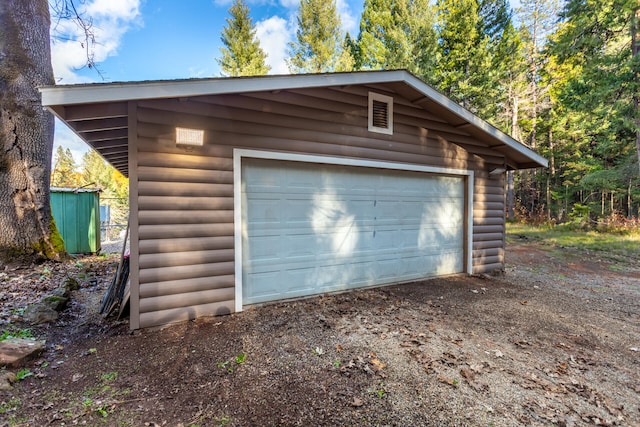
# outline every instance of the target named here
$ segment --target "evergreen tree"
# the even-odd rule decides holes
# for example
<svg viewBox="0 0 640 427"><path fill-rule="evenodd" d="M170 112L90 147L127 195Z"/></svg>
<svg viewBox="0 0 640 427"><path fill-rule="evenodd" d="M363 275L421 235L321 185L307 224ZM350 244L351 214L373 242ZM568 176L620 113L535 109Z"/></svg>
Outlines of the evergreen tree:
<svg viewBox="0 0 640 427"><path fill-rule="evenodd" d="M58 146L54 156L54 168L52 172L51 182L51 186L60 187L67 187L74 188L78 186L78 179L75 161L69 148L63 148L62 146Z"/></svg>
<svg viewBox="0 0 640 427"><path fill-rule="evenodd" d="M433 9L428 0L365 0L364 8L360 24L360 34L358 40L359 61L358 67L368 69L396 69L405 68L421 76L429 76L434 63L436 40L433 22Z"/></svg>
<svg viewBox="0 0 640 427"><path fill-rule="evenodd" d="M217 60L221 67L224 74L228 76L248 76L263 75L267 74L270 68L265 62L267 56L256 37L256 29L249 14L249 9L243 0L235 0L229 11L230 17L226 19L226 25L223 29L221 39L225 47L220 48L222 54L221 58Z"/></svg>
<svg viewBox="0 0 640 427"><path fill-rule="evenodd" d="M338 57L334 71L339 72L344 72L353 71L355 67L355 60L353 54L353 49L354 43L349 33L347 32L341 48L340 56Z"/></svg>
<svg viewBox="0 0 640 427"><path fill-rule="evenodd" d="M480 31L482 27L479 14L479 4L477 0L437 0L437 6L440 49L439 64L435 71L437 85L445 94L465 107L477 113L486 105L486 101L492 98L486 94L490 87L491 59L489 55L489 38Z"/></svg>
<svg viewBox="0 0 640 427"><path fill-rule="evenodd" d="M547 43L547 39L555 30L558 17L559 0L521 0L521 4L517 11L519 18L527 32L527 36L524 40L525 55L528 61L528 79L529 83L527 99L529 103L528 109L529 121L526 140L533 149L537 148L538 116L544 108L550 108L542 105L541 101L545 96L548 85L540 85L541 76L544 72L543 66L546 61L546 55L543 51Z"/></svg>
<svg viewBox="0 0 640 427"><path fill-rule="evenodd" d="M513 132L513 126L501 125L500 116L504 117L507 112L513 113L517 107L514 108L514 97L519 97L517 81L522 75L523 57L522 44L519 33L515 30L512 20L512 13L507 0L481 0L478 9L478 33L487 43L486 60L490 68L482 71L483 95L477 107L483 118L492 122L507 132Z"/></svg>
<svg viewBox="0 0 640 427"><path fill-rule="evenodd" d="M435 18L436 14L435 7L431 4L430 0L412 0L409 6L409 37L411 44L411 57L414 59L410 63L407 68L427 82L431 84L435 83L435 78L434 71L437 65L438 57L438 45L437 36L435 28Z"/></svg>
<svg viewBox="0 0 640 427"><path fill-rule="evenodd" d="M298 27L295 40L289 43L289 52L288 65L291 73L307 73L330 72L335 70L342 51L340 18L337 13L335 0L301 0L298 11L297 21Z"/></svg>
<svg viewBox="0 0 640 427"><path fill-rule="evenodd" d="M128 179L110 165L106 163L102 157L94 150L90 150L84 154L81 163L80 182L78 186L85 186L102 190L100 198L104 204L111 206L111 211L112 221L119 224L125 224L128 214Z"/></svg>
<svg viewBox="0 0 640 427"><path fill-rule="evenodd" d="M358 45L361 53L362 69L389 69L406 68L410 61L411 48L407 30L409 17L407 0L365 0L363 12L361 18Z"/></svg>
<svg viewBox="0 0 640 427"><path fill-rule="evenodd" d="M610 197L612 206L617 193L618 200L631 199L639 183L637 178L629 175L629 166L638 162L638 122L637 99L640 88L638 77L639 64L633 50L634 28L638 6L637 0L610 0L606 1L582 0L569 0L561 15L563 21L553 38L549 53L555 76L552 93L555 102L554 111L558 121L554 129L558 134L562 132L565 142L558 152L562 159L560 171L575 197L572 201L594 204L591 209L606 215L604 199ZM599 192L602 200L582 197L585 191ZM630 202L625 210L630 214Z"/></svg>

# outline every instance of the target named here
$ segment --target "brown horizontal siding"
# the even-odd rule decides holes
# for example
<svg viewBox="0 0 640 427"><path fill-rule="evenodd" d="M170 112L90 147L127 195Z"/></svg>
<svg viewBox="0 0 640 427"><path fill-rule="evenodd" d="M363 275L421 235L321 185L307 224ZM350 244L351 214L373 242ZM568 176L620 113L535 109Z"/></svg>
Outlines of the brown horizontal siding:
<svg viewBox="0 0 640 427"><path fill-rule="evenodd" d="M485 169L477 172L474 184L474 195L473 212L474 216L473 227L473 255L472 259L473 273L478 274L493 270L500 270L504 268L504 229L505 225L504 214L504 194L502 176L490 177Z"/></svg>
<svg viewBox="0 0 640 427"><path fill-rule="evenodd" d="M139 196L139 206L141 210L205 210L233 210L233 196L229 197L204 197L182 196Z"/></svg>
<svg viewBox="0 0 640 427"><path fill-rule="evenodd" d="M234 310L234 300L230 299L223 301L194 305L164 310L140 313L140 327L142 328L189 320L199 317L217 315L231 314Z"/></svg>
<svg viewBox="0 0 640 427"><path fill-rule="evenodd" d="M181 252L174 252L147 254L140 254L139 267L144 269L177 266L218 263L221 262L233 262L234 258L234 253L233 249L221 249L217 250L212 250L197 251Z"/></svg>
<svg viewBox="0 0 640 427"><path fill-rule="evenodd" d="M493 167L504 164L504 158L498 153L488 149L469 135L395 95L393 137L367 131L367 88L356 90L306 90L196 98L178 101L145 101L139 104L137 132L138 182L140 327L143 327L234 311L233 148L242 148L354 158L426 165L434 167L475 170L477 178L474 182L473 268L475 273L491 266L502 265L503 209L501 181L486 174ZM174 144L175 125L205 129L205 145L188 151Z"/></svg>
<svg viewBox="0 0 640 427"><path fill-rule="evenodd" d="M140 274L140 283L143 284L149 282L165 281L180 280L199 277L212 277L220 275L224 275L233 274L234 270L234 262L219 262L215 263L194 265L187 265L141 269Z"/></svg>
<svg viewBox="0 0 640 427"><path fill-rule="evenodd" d="M228 197L233 195L233 186L229 184L188 183L178 182L168 182L146 181L139 184L139 190L147 196L173 196L184 197L188 196L195 197L210 197L221 196Z"/></svg>
<svg viewBox="0 0 640 427"><path fill-rule="evenodd" d="M228 288L212 289L195 292L185 292L172 295L168 298L164 296L158 297L149 297L141 299L140 308L141 314L198 305L205 301L222 301L233 300L235 292L233 287Z"/></svg>
<svg viewBox="0 0 640 427"><path fill-rule="evenodd" d="M235 283L234 275L220 275L213 277L209 277L181 280L174 280L170 282L163 281L159 282L152 282L146 283L140 286L140 294L141 298L157 297L183 293L197 292L222 288L233 288Z"/></svg>
<svg viewBox="0 0 640 427"><path fill-rule="evenodd" d="M145 239L139 242L140 254L146 253L149 254L157 253L186 252L202 250L229 249L234 247L234 238L232 234L228 236L198 237L178 238Z"/></svg>
<svg viewBox="0 0 640 427"><path fill-rule="evenodd" d="M233 210L190 210L186 212L183 210L165 209L167 210L147 211L140 212L139 217L139 225L146 225L182 224L202 224L233 223Z"/></svg>

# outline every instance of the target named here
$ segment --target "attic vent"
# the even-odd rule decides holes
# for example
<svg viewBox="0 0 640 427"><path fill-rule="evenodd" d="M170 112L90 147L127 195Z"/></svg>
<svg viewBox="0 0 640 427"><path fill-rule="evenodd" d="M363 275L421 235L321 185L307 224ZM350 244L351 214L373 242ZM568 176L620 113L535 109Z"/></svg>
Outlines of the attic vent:
<svg viewBox="0 0 640 427"><path fill-rule="evenodd" d="M369 104L368 108L369 112L368 123L368 131L386 134L393 135L393 98L391 97L371 92L369 92Z"/></svg>

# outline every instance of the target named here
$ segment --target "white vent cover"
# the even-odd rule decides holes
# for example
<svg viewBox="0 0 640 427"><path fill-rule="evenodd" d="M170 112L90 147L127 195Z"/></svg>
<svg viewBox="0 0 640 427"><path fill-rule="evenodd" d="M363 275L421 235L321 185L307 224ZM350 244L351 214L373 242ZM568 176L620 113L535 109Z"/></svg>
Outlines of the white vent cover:
<svg viewBox="0 0 640 427"><path fill-rule="evenodd" d="M388 96L372 92L369 92L368 103L368 131L392 135L393 133L393 97Z"/></svg>

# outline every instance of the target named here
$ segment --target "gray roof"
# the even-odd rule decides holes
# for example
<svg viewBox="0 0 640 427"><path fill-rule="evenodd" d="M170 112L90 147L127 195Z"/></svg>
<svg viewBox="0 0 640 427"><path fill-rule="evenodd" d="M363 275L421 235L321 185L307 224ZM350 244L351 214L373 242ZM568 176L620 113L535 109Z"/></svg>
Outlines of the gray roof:
<svg viewBox="0 0 640 427"><path fill-rule="evenodd" d="M173 80L50 86L41 88L42 104L71 128L77 135L94 148L110 163L128 176L128 101L170 98L182 98L198 96L354 85L382 85L412 102L440 116L453 126L466 132L484 143L490 148L502 153L509 161L506 167L516 169L547 167L548 161L523 144L486 122L404 69L391 71L368 71L344 73L311 74L250 77Z"/></svg>

